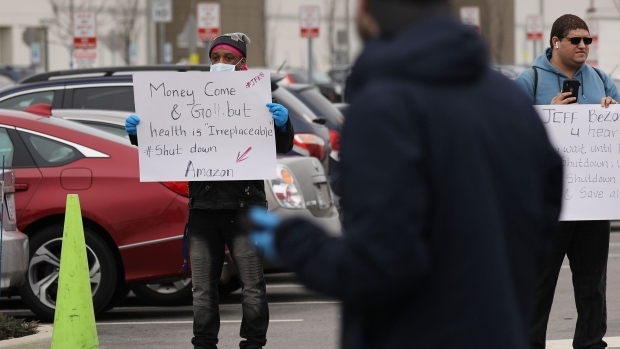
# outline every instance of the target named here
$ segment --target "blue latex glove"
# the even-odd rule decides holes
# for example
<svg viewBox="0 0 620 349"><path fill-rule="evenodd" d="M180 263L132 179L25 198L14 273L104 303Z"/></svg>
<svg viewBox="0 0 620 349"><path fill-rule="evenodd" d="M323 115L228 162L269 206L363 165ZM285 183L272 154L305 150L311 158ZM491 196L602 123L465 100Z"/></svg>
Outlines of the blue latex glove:
<svg viewBox="0 0 620 349"><path fill-rule="evenodd" d="M263 208L251 208L249 211L249 217L254 226L253 230L249 232L249 239L258 249L262 251L267 258L274 262L279 262L279 256L275 247L275 228L280 224L280 218L276 215L267 211Z"/></svg>
<svg viewBox="0 0 620 349"><path fill-rule="evenodd" d="M134 114L131 114L126 118L125 125L126 132L130 135L134 136L137 135L137 130L136 125L140 124L140 120L138 116Z"/></svg>
<svg viewBox="0 0 620 349"><path fill-rule="evenodd" d="M267 106L272 114L276 127L277 125L284 133L286 130L286 125L288 118L288 111L285 107L280 104L276 103L269 103L265 106Z"/></svg>

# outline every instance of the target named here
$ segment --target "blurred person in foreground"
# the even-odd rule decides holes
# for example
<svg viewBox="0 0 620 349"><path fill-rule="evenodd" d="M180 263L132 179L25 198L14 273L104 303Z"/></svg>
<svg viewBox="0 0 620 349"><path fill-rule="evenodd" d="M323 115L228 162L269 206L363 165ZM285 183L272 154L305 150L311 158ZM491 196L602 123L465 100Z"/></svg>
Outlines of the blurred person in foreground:
<svg viewBox="0 0 620 349"><path fill-rule="evenodd" d="M254 226L248 235L270 258L291 269L306 286L341 300L343 312L341 346L346 349L417 348L525 349L529 344L529 327L537 268L547 253L560 211L562 184L562 162L549 141L541 120L525 95L512 81L489 68L486 47L478 32L451 17L447 0L359 0L357 19L360 34L367 42L355 65L350 82L351 104L342 135L344 234L338 238L328 236L321 228L301 219L281 219L263 210L249 211Z"/></svg>
<svg viewBox="0 0 620 349"><path fill-rule="evenodd" d="M573 349L600 349L608 346L603 340L607 327L606 292L606 280L610 235L610 220L591 220L587 221L559 221L559 234L551 255L541 270L535 297L532 349L545 349L546 333L559 273L565 256L569 258L576 306L578 316L573 339ZM550 105L575 103L586 104L598 104L606 108L620 100L617 88L611 78L604 72L587 64L586 61L592 41L586 22L577 16L568 14L559 17L553 24L550 34L550 46L535 61L532 68L521 73L515 80L526 92L533 104ZM563 81L567 79L578 79L580 83L578 100L571 96L571 92L561 92Z"/></svg>
<svg viewBox="0 0 620 349"><path fill-rule="evenodd" d="M244 181L189 181L189 207L190 211L184 237L184 255L187 254L185 238L189 239L189 251L193 289L193 309L194 315L192 344L195 349L217 349L220 322L218 286L225 258L225 245L228 246L242 285L242 316L240 335L243 339L239 345L241 349L261 349L266 343L266 334L269 322L269 314L263 270L263 254L251 244L245 232L246 216L247 209L252 206L267 208L267 203L263 180L248 180ZM213 41L209 51L211 62L210 74L247 70L247 45L251 42L244 33L231 33L222 35ZM274 122L276 152L285 153L292 149L294 132L287 109L277 103L269 103L265 106L271 111ZM140 120L136 115L130 115L126 120L126 128L132 144L137 145L136 127Z"/></svg>

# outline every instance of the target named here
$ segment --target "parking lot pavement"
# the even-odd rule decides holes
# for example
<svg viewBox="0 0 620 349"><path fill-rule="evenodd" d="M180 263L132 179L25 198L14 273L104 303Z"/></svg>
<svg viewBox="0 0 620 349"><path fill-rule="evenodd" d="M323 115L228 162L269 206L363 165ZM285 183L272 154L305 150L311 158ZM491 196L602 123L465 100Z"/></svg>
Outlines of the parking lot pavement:
<svg viewBox="0 0 620 349"><path fill-rule="evenodd" d="M268 348L273 349L334 349L338 348L340 325L340 302L308 290L297 283L291 274L267 275L268 295L270 306L271 320L268 333ZM172 348L189 348L192 335L192 306L166 307L150 307L143 304L135 297L130 297L120 306L96 318L100 349L133 348L165 349ZM570 269L566 260L561 270L548 329L548 349L570 349L576 320ZM608 266L608 330L606 339L611 349L620 349L620 232L613 232L611 238ZM238 292L221 297L221 311L220 348L238 348L241 315L240 294ZM21 305L19 299L11 299L1 298L0 305L4 314L34 320L33 314Z"/></svg>

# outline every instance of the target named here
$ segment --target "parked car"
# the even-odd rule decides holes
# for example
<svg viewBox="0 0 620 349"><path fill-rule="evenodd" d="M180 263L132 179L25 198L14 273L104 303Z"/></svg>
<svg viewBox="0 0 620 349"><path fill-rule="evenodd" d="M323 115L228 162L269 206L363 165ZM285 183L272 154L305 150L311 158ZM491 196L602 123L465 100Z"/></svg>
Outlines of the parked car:
<svg viewBox="0 0 620 349"><path fill-rule="evenodd" d="M208 71L210 66L196 65L180 66L164 65L160 66L114 67L55 71L33 75L23 80L17 85L0 92L0 108L22 110L28 106L41 103L46 104L51 104L54 110L63 109L92 109L125 111L129 113L135 110L134 102L132 73L138 71ZM329 157L331 150L331 146L328 129L320 124L321 120L307 107L287 91L279 88L278 81L283 79L284 75L272 75L272 96L289 110L289 116L296 132L293 149L290 154L297 155L313 156L320 160L329 174Z"/></svg>
<svg viewBox="0 0 620 349"><path fill-rule="evenodd" d="M532 67L531 66L513 65L504 65L494 64L490 66L493 69L500 72L509 78L514 80L520 73Z"/></svg>
<svg viewBox="0 0 620 349"><path fill-rule="evenodd" d="M344 102L346 98L346 87L348 79L351 73L352 68L352 64L339 64L332 67L327 73L334 83L339 86L338 88L341 92L341 96L340 100L333 102L336 103Z"/></svg>
<svg viewBox="0 0 620 349"><path fill-rule="evenodd" d="M36 73L36 70L31 66L4 65L5 66L0 66L0 75L8 77L14 82L18 82L24 78Z"/></svg>
<svg viewBox="0 0 620 349"><path fill-rule="evenodd" d="M329 129L330 141L332 148L330 154L330 163L329 168L330 178L330 182L335 193L340 197L340 161L339 154L340 134L343 126L344 118L340 110L335 107L332 102L322 95L315 86L308 84L281 84L282 87L290 92L312 110L313 113L319 118L324 119L324 125Z"/></svg>
<svg viewBox="0 0 620 349"><path fill-rule="evenodd" d="M312 84L319 88L320 93L333 102L340 102L342 99L342 85L333 82L329 76L317 70L313 70L312 81L310 81L310 77L308 70L300 68L292 68L271 69L272 73L285 75L281 83L288 84L296 83L307 84Z"/></svg>
<svg viewBox="0 0 620 349"><path fill-rule="evenodd" d="M4 165L0 176L2 190L1 227L0 271L0 292L6 292L10 289L24 284L29 258L29 242L28 237L19 230L16 223L17 219L15 203L15 178L13 170L4 170ZM0 152L2 156L1 160L6 166L11 159L11 149L7 135L0 132Z"/></svg>
<svg viewBox="0 0 620 349"><path fill-rule="evenodd" d="M335 234L339 234L340 228L339 217L325 171L318 161L311 157L289 156L279 156L277 160L278 166L278 179L264 181L265 185L269 209L283 217L294 215L308 218ZM25 109L42 116L51 115L99 129L114 138L121 137L129 144L124 127L126 112L82 109L74 110L67 109L51 110L50 105L40 104ZM142 301L156 305L175 305L191 302L191 278L187 276L174 276L145 283L132 283L131 288ZM230 256L226 253L226 261L220 281L220 290L222 294L231 292L240 287L236 270ZM276 266L266 261L264 266L265 272L279 271ZM187 197L187 187L175 182L176 189L183 190L183 198ZM175 230L170 235L181 238L182 230ZM174 253L180 257L180 247ZM137 168L137 161L132 167Z"/></svg>
<svg viewBox="0 0 620 349"><path fill-rule="evenodd" d="M127 294L126 282L141 282L156 279L183 277L180 236L187 216L187 201L182 187L174 183L140 182L138 176L138 152L125 139L74 122L17 111L0 110L0 131L6 142L6 167L15 173L15 208L18 229L29 236L30 252L25 284L19 287L19 294L26 305L42 319L49 321L53 318L57 288L59 259L67 194L78 194L81 208L90 270L94 310L99 313L113 306Z"/></svg>

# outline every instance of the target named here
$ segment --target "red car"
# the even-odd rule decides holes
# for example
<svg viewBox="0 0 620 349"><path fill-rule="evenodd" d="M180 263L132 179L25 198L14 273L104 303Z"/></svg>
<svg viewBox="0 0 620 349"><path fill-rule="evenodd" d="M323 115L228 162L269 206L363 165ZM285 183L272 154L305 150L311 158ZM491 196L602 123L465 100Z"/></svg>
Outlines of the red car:
<svg viewBox="0 0 620 349"><path fill-rule="evenodd" d="M60 250L67 194L78 194L81 208L90 270L95 312L100 312L117 304L128 292L126 283L178 277L182 274L181 238L188 212L186 183L139 182L138 161L138 148L128 144L127 139L56 117L43 117L19 111L0 110L0 155L4 155L5 167L15 172L15 200L18 228L29 236L31 256L27 284L19 289L21 297L28 307L41 318L47 320L53 319L57 285Z"/></svg>
<svg viewBox="0 0 620 349"><path fill-rule="evenodd" d="M182 235L187 215L187 182L139 182L138 148L130 145L125 134L116 132L123 124L125 112L59 110L60 115L51 116L50 105L40 104L27 108L31 113L0 109L0 155L5 155L6 167L15 171L15 197L18 227L30 237L30 261L25 285L19 287L20 295L27 306L43 320L52 320L54 313L65 206L67 194L79 194L85 232L95 312L99 313L113 307L127 295L130 287L143 300L156 305L177 304L191 299L191 285L188 271L183 273L181 255ZM278 178L264 181L269 209L279 215L305 217L335 233L340 232L340 222L324 169L316 159L309 157L278 157ZM228 259L220 280L220 292L231 292L239 287L233 262ZM265 262L266 272L275 268ZM77 120L86 124L70 121L64 118Z"/></svg>

